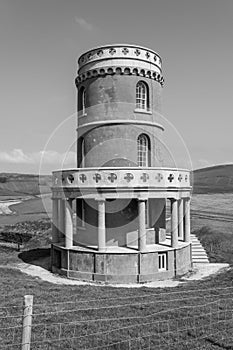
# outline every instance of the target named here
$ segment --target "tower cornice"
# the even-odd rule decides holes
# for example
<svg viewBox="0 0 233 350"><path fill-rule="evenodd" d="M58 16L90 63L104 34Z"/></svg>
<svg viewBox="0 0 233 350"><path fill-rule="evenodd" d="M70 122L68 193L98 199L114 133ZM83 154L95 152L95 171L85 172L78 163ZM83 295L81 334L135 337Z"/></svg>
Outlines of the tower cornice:
<svg viewBox="0 0 233 350"><path fill-rule="evenodd" d="M78 88L79 84L90 78L102 76L118 74L121 75L134 75L143 77L148 78L154 80L158 82L163 86L164 84L164 79L162 75L158 71L149 69L144 69L140 67L123 65L114 66L110 64L108 65L103 67L99 67L94 69L90 69L82 72L81 74L79 70L79 75L76 77L75 82Z"/></svg>

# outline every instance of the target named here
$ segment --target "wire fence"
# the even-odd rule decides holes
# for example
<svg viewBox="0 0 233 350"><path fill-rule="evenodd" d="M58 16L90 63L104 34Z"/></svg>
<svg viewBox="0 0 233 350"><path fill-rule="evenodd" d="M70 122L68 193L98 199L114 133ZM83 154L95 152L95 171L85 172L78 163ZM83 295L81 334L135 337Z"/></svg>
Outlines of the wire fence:
<svg viewBox="0 0 233 350"><path fill-rule="evenodd" d="M23 331L25 331L25 306L22 301L17 305L0 307L0 349L77 349L87 349L91 350L98 349L120 349L124 350L145 349L180 349L233 349L233 287L222 288L193 290L167 293L143 293L139 295L119 298L99 298L87 300L72 300L63 302L47 303L41 303L35 299L32 312L32 323L27 325L27 329L30 329L30 340L23 344Z"/></svg>

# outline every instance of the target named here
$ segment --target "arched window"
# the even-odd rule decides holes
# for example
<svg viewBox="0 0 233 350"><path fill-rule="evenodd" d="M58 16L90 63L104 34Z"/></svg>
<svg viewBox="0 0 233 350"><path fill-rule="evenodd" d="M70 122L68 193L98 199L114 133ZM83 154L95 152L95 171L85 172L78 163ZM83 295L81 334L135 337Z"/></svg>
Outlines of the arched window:
<svg viewBox="0 0 233 350"><path fill-rule="evenodd" d="M146 167L150 166L150 142L148 136L144 134L140 134L137 140L137 162L139 167Z"/></svg>
<svg viewBox="0 0 233 350"><path fill-rule="evenodd" d="M136 86L136 108L138 109L149 110L149 90L148 86L145 82L141 81L139 81Z"/></svg>
<svg viewBox="0 0 233 350"><path fill-rule="evenodd" d="M84 114L86 113L86 89L83 87L82 86L80 93L80 109L83 115Z"/></svg>

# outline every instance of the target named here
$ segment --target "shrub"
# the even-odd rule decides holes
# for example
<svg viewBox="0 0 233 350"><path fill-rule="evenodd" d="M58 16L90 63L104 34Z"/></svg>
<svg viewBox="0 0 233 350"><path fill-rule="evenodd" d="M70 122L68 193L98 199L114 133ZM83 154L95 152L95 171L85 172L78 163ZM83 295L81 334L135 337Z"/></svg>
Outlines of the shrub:
<svg viewBox="0 0 233 350"><path fill-rule="evenodd" d="M20 250L20 245L24 245L24 248L35 248L51 244L51 221L47 219L44 219L36 221L30 221L20 222L13 225L5 225L3 232L0 232L0 240L7 242L14 243L18 244L18 250Z"/></svg>
<svg viewBox="0 0 233 350"><path fill-rule="evenodd" d="M0 176L0 183L6 183L7 181L7 177L5 176Z"/></svg>
<svg viewBox="0 0 233 350"><path fill-rule="evenodd" d="M28 233L22 232L24 233L20 232L12 231L13 232L2 231L0 235L0 239L5 242L16 243L18 246L18 250L20 250L20 245L22 245L29 241L32 237L32 235Z"/></svg>

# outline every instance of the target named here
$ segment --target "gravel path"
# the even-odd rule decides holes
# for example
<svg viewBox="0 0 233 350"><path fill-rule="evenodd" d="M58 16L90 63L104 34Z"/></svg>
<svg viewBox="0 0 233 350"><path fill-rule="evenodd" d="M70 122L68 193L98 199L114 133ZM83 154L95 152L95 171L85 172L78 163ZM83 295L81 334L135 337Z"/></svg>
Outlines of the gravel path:
<svg viewBox="0 0 233 350"><path fill-rule="evenodd" d="M120 284L114 285L108 284L109 286L131 288L150 287L154 288L169 287L173 287L186 283L190 281L199 280L221 272L225 271L229 268L229 264L210 263L208 264L194 264L193 271L178 280L172 280L160 281L152 282L144 284L132 284L128 285L124 284ZM68 279L52 273L43 267L31 264L21 263L8 268L14 268L18 269L22 272L34 277L37 277L43 280L54 284L67 285L94 285L96 286L104 284L86 282Z"/></svg>

